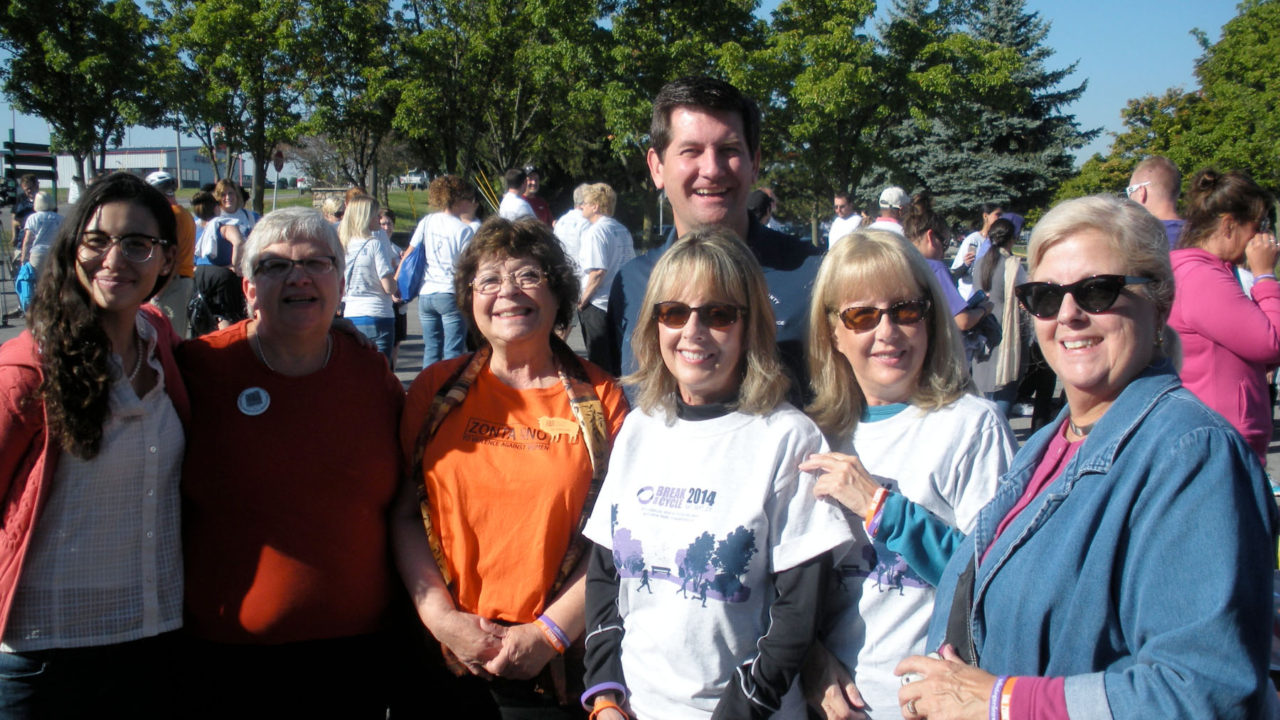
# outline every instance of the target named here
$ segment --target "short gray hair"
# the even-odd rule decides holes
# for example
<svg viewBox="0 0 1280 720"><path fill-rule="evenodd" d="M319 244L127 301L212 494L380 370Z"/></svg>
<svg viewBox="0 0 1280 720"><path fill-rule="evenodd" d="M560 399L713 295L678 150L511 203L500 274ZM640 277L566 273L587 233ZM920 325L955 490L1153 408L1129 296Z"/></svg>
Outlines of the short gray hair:
<svg viewBox="0 0 1280 720"><path fill-rule="evenodd" d="M51 194L44 191L40 191L36 193L33 204L35 211L42 212L56 211L56 205Z"/></svg>
<svg viewBox="0 0 1280 720"><path fill-rule="evenodd" d="M572 197L574 207L578 207L585 203L587 190L590 186L590 183L581 183L573 190Z"/></svg>
<svg viewBox="0 0 1280 720"><path fill-rule="evenodd" d="M318 239L326 243L335 259L337 272L345 276L345 253L336 231L319 212L311 208L291 207L270 212L256 223L246 240L241 259L242 277L252 278L262 251L268 246L279 243L288 243L300 238Z"/></svg>

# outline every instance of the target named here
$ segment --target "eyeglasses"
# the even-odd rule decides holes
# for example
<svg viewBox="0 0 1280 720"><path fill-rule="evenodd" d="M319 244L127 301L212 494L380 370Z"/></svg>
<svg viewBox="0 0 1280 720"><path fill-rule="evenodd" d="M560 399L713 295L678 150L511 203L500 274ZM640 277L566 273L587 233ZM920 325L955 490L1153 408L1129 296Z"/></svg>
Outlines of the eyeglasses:
<svg viewBox="0 0 1280 720"><path fill-rule="evenodd" d="M838 316L846 328L859 333L874 330L880 323L882 316L887 315L895 325L913 325L924 319L931 306L930 299L922 297L917 299L899 302L885 309L867 306L849 307L839 312Z"/></svg>
<svg viewBox="0 0 1280 720"><path fill-rule="evenodd" d="M1152 278L1121 275L1095 275L1073 283L1060 285L1048 282L1030 282L1015 286L1014 292L1021 305L1034 316L1041 319L1051 319L1056 316L1066 295L1071 294L1078 306L1087 313L1093 314L1102 313L1112 307L1126 286L1150 283Z"/></svg>
<svg viewBox="0 0 1280 720"><path fill-rule="evenodd" d="M530 290L540 286L547 280L547 276L539 268L527 267L512 273L486 273L475 278L470 284L474 292L483 295L492 295L500 292L504 280L509 280L518 288L522 290Z"/></svg>
<svg viewBox="0 0 1280 720"><path fill-rule="evenodd" d="M1125 197L1128 198L1140 188L1151 185L1151 181L1146 181L1128 186L1125 189Z"/></svg>
<svg viewBox="0 0 1280 720"><path fill-rule="evenodd" d="M81 256L96 257L107 253L112 246L119 245L122 253L127 260L134 263L144 263L150 260L157 244L167 244L163 239L139 233L134 233L118 236L98 231L87 231L81 234L80 245Z"/></svg>
<svg viewBox="0 0 1280 720"><path fill-rule="evenodd" d="M316 256L296 260L278 257L272 257L261 260L256 267L254 273L254 277L264 277L272 279L281 279L288 276L295 266L301 268L306 275L316 277L328 274L334 271L336 266L336 256Z"/></svg>
<svg viewBox="0 0 1280 720"><path fill-rule="evenodd" d="M693 313L697 313L704 324L713 329L723 329L733 325L746 314L746 309L727 303L708 303L702 306L693 307L681 302L669 301L657 303L653 306L654 317L662 325L671 329L681 329L686 325Z"/></svg>

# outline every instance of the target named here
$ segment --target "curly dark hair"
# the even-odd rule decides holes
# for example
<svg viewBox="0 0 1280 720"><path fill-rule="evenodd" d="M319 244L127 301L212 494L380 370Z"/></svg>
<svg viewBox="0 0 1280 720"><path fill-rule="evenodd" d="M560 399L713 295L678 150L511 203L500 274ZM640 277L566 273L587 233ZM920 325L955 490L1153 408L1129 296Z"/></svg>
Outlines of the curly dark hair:
<svg viewBox="0 0 1280 720"><path fill-rule="evenodd" d="M534 218L522 218L514 223L495 216L485 221L457 260L454 277L456 302L467 320L477 346L488 342L477 333L472 303L473 296L471 284L481 262L495 257L530 258L536 261L547 276L548 286L557 302L554 329L560 331L569 328L580 294L580 285L573 266L558 240L544 224Z"/></svg>
<svg viewBox="0 0 1280 720"><path fill-rule="evenodd" d="M57 233L44 266L28 318L28 326L41 352L43 378L39 391L48 420L48 432L65 451L85 460L95 457L100 450L103 428L109 409L109 391L112 378L110 342L100 322L100 313L77 275L77 254L81 233L102 205L123 201L145 208L155 218L162 241L171 246L176 238L176 220L168 200L160 192L129 172L116 172L89 186ZM169 274L161 274L148 296L153 296L168 282Z"/></svg>
<svg viewBox="0 0 1280 720"><path fill-rule="evenodd" d="M432 180L428 188L429 205L443 212L447 211L458 201L464 199L474 199L475 191L461 177L454 175L442 175Z"/></svg>

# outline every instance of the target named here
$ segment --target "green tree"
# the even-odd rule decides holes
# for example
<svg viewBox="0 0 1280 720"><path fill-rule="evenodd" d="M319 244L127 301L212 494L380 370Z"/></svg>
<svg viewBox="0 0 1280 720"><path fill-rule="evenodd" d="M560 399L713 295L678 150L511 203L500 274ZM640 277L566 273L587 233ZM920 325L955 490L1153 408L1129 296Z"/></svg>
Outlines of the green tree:
<svg viewBox="0 0 1280 720"><path fill-rule="evenodd" d="M589 84L597 71L591 49L607 37L607 32L597 26L598 7L594 0L409 0L403 20L406 70L393 126L413 143L427 170L468 176L481 170L493 182L508 168L550 156L557 151L575 152L577 113L590 110L571 101L571 89Z"/></svg>
<svg viewBox="0 0 1280 720"><path fill-rule="evenodd" d="M262 212L267 165L278 144L290 140L298 120L299 79L299 41L305 27L301 0L169 0L159 9L167 18L166 26L177 53L194 78L200 78L205 97L183 108L193 112L201 109L213 115L198 118L199 122L221 130L221 142L229 149L243 146L253 160L253 204L255 211Z"/></svg>
<svg viewBox="0 0 1280 720"><path fill-rule="evenodd" d="M1246 0L1239 5L1239 15L1223 26L1221 39L1207 50L1197 64L1196 74L1200 82L1203 100L1194 118L1195 132L1185 133L1180 137L1188 155L1204 160L1184 167L1188 172L1198 166L1212 164L1224 169L1246 170L1261 184L1273 190L1280 189L1280 71L1275 59L1280 51L1280 0Z"/></svg>
<svg viewBox="0 0 1280 720"><path fill-rule="evenodd" d="M1193 167L1198 160L1189 154L1186 139L1200 99L1198 95L1185 93L1177 89L1170 89L1161 96L1150 95L1130 100L1121 114L1124 130L1114 136L1110 151L1106 156L1096 154L1085 162L1077 174L1060 186L1055 195L1054 202L1090 194L1118 192L1126 186L1135 165L1148 155L1159 154L1168 157L1179 167Z"/></svg>
<svg viewBox="0 0 1280 720"><path fill-rule="evenodd" d="M301 98L311 113L298 130L323 137L336 154L338 168L344 180L366 192L375 192L380 183L379 151L392 132L392 125L399 100L399 51L388 0L311 0L306 7L306 27L299 50L304 75Z"/></svg>
<svg viewBox="0 0 1280 720"><path fill-rule="evenodd" d="M874 40L860 30L875 11L874 0L784 0L773 13L766 48L755 55L751 75L767 87L754 90L753 95L766 101L765 176L783 198L808 198L811 202L799 209L810 219L815 220L820 208L827 208L833 192L853 188L878 156L878 136L892 112L885 90L881 59L877 55ZM766 90L770 86L778 88L777 93Z"/></svg>
<svg viewBox="0 0 1280 720"><path fill-rule="evenodd" d="M11 55L8 64L0 64L0 85L16 109L42 117L51 126L54 146L70 154L85 178L85 161L98 157L99 170L107 147L119 144L127 126L154 122L159 112L152 86L151 63L157 43L153 25L132 0L10 0L0 4L0 46Z"/></svg>
<svg viewBox="0 0 1280 720"><path fill-rule="evenodd" d="M947 62L932 64L944 70L919 85L923 107L896 130L892 154L899 172L908 174L912 185L932 192L937 209L954 217L962 217L980 202L991 200L1024 211L1047 203L1058 185L1074 173L1072 153L1098 132L1082 130L1064 108L1079 97L1086 85L1062 89L1061 84L1074 69L1074 64L1054 71L1046 66L1054 51L1043 43L1050 26L1035 12L1027 12L1024 0L990 0L972 5L941 3L936 11L924 12L920 0L901 1L897 7L908 27L921 24L912 17L923 13L935 23L938 52L950 54L968 67L953 76L946 71ZM954 76L968 81L961 85L950 82ZM916 54L897 52L898 57L914 58Z"/></svg>
<svg viewBox="0 0 1280 720"><path fill-rule="evenodd" d="M1247 0L1239 5L1239 14L1223 26L1221 39L1211 46L1202 31L1194 31L1205 51L1195 66L1199 87L1186 91L1175 87L1162 93L1129 100L1121 113L1124 129L1116 135L1107 155L1096 155L1084 164L1078 174L1058 191L1057 200L1098 192L1114 192L1125 186L1134 166L1146 156L1159 154L1168 157L1183 171L1184 181L1196 170L1211 165L1226 170L1238 169L1248 171L1259 183L1273 191L1280 190L1280 166L1277 162L1277 147L1280 143L1280 71L1271 60L1280 50L1280 0Z"/></svg>

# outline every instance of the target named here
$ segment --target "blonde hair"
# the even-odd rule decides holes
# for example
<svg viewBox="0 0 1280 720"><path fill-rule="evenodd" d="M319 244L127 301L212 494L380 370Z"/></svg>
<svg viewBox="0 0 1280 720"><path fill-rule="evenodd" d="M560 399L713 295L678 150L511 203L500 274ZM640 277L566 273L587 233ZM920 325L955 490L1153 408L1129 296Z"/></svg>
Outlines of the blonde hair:
<svg viewBox="0 0 1280 720"><path fill-rule="evenodd" d="M919 251L896 233L879 230L857 230L845 238L825 258L819 270L810 305L808 355L812 387L816 395L806 411L831 440L853 433L866 406L866 399L849 362L835 346L835 332L841 305L852 295L897 297L904 289L916 297L925 296L932 302L926 319L928 339L924 362L910 403L928 410L944 407L972 389L959 332L938 281Z"/></svg>
<svg viewBox="0 0 1280 720"><path fill-rule="evenodd" d="M598 208L598 212L607 216L613 216L616 205L616 193L607 183L596 183L588 186L584 193L584 202L589 203L596 204Z"/></svg>
<svg viewBox="0 0 1280 720"><path fill-rule="evenodd" d="M760 265L747 247L732 232L722 228L709 227L691 231L677 241L661 257L652 271L631 342L639 370L623 379L624 383L636 386L637 405L648 414L664 409L670 422L675 420L678 384L662 358L658 337L658 325L653 309L654 305L688 289L701 290L704 296L734 303L744 308L740 370L741 380L734 405L740 412L762 415L775 409L785 398L789 383L783 370L777 349L775 321L766 283Z"/></svg>
<svg viewBox="0 0 1280 720"><path fill-rule="evenodd" d="M1126 275L1150 278L1151 282L1138 286L1136 290L1151 301L1155 307L1158 326L1155 331L1163 334L1156 352L1172 359L1177 365L1181 365L1181 346L1176 331L1169 328L1167 322L1175 295L1175 286L1166 234L1162 223L1136 202L1105 195L1094 195L1065 201L1052 208L1036 225L1032 232L1027 253L1029 272L1033 276L1048 249L1083 231L1094 230L1103 236L1112 250L1120 257Z"/></svg>
<svg viewBox="0 0 1280 720"><path fill-rule="evenodd" d="M367 195L356 195L348 200L345 212L338 229L339 237L345 251L349 248L350 243L355 239L368 238L371 234L369 228L372 220L378 216L379 206L375 199Z"/></svg>

